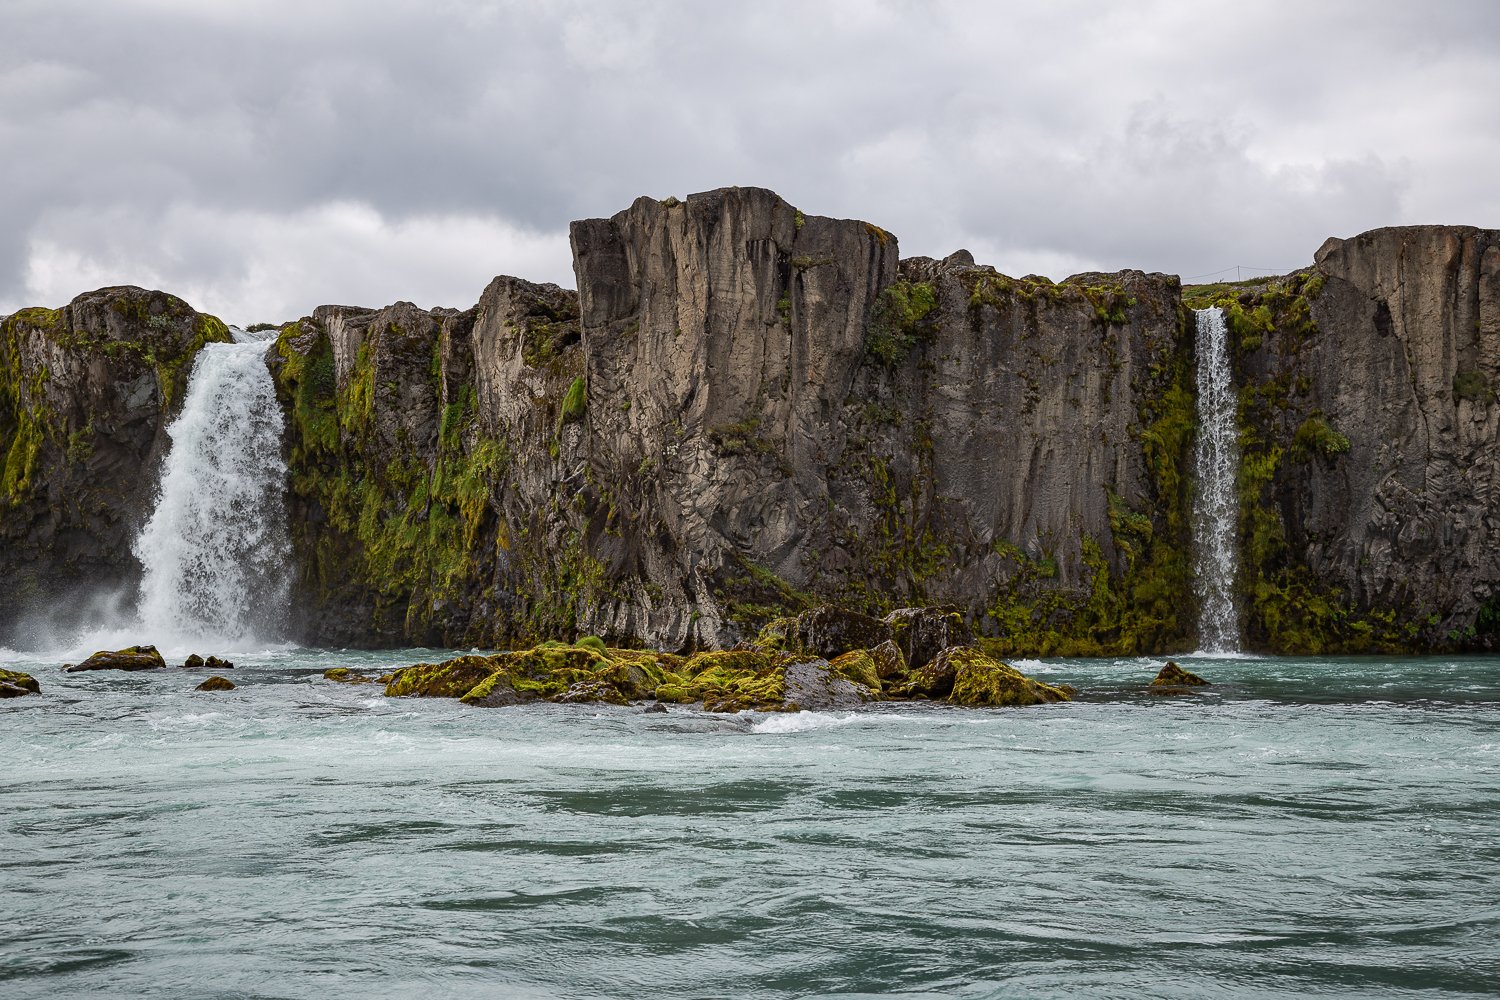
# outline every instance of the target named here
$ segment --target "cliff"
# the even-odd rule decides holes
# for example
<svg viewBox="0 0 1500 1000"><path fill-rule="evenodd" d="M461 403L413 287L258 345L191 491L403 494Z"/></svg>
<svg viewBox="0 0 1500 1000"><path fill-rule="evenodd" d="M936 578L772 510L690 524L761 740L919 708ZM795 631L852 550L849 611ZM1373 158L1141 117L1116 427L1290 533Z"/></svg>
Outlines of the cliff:
<svg viewBox="0 0 1500 1000"><path fill-rule="evenodd" d="M1241 476L1242 584L1250 645L1285 652L1500 646L1500 375L1500 232L1462 227L1423 226L1382 229L1324 244L1310 269L1273 282L1207 290L1194 304L1215 301L1227 309L1241 398L1243 464Z"/></svg>
<svg viewBox="0 0 1500 1000"><path fill-rule="evenodd" d="M1177 647L1191 639L1186 609L1185 455L1191 428L1186 326L1176 278L1136 273L1013 281L959 253L943 261L899 261L895 237L870 224L805 215L766 190L732 188L665 202L644 198L613 218L576 223L572 234L579 293L498 278L469 312L324 308L284 330L272 358L288 409L305 636L315 640L492 643L582 631L672 648L731 644L768 620L826 599L873 614L915 602L955 602L1008 647L1095 651Z"/></svg>
<svg viewBox="0 0 1500 1000"><path fill-rule="evenodd" d="M180 299L162 292L117 286L80 295L62 309L26 308L0 322L0 635L0 641L14 638L33 609L55 610L73 592L127 589L138 579L139 567L130 552L130 542L149 514L156 487L156 468L167 444L165 429L183 396L193 356L205 343L229 339L227 328L216 318L196 312Z"/></svg>
<svg viewBox="0 0 1500 1000"><path fill-rule="evenodd" d="M772 620L828 602L876 616L914 604L952 605L997 653L1100 655L1175 651L1196 645L1190 530L1194 307L1225 308L1240 399L1240 597L1249 647L1281 652L1491 648L1500 643L1500 521L1495 502L1500 451L1500 232L1452 227L1385 229L1324 245L1311 267L1279 279L1182 289L1176 277L1129 271L1052 280L1004 276L960 251L944 259L899 259L897 238L872 224L806 215L767 190L725 189L662 202L645 197L614 217L573 224L577 292L501 276L470 310L325 306L281 329L267 356L287 418L290 526L296 558L293 637L312 644L490 646L585 634L672 650L730 646ZM4 449L3 621L84 582L127 585L137 573L128 542L146 514L166 425L195 349L225 330L164 293L106 288L59 310L23 310L1 326L0 445Z"/></svg>

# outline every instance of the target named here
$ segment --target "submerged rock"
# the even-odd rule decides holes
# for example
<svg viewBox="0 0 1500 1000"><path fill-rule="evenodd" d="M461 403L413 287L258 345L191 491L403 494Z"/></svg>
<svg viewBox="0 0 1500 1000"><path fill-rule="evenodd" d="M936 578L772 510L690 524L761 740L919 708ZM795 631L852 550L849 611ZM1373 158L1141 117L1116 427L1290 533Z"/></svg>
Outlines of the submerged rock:
<svg viewBox="0 0 1500 1000"><path fill-rule="evenodd" d="M373 679L361 674L356 673L345 667L334 667L324 671L323 675L324 679L340 683L353 684L365 684L374 683Z"/></svg>
<svg viewBox="0 0 1500 1000"><path fill-rule="evenodd" d="M225 677L215 675L206 679L197 686L194 690L201 691L221 691L234 690L237 686Z"/></svg>
<svg viewBox="0 0 1500 1000"><path fill-rule="evenodd" d="M1168 661L1151 682L1151 686L1156 687L1169 686L1173 687L1196 686L1205 686L1210 684L1205 679L1184 669L1174 661Z"/></svg>
<svg viewBox="0 0 1500 1000"><path fill-rule="evenodd" d="M153 645L138 645L114 651L102 651L96 652L80 663L67 665L63 668L65 672L77 672L95 670L114 670L135 671L165 668L166 664L162 656Z"/></svg>
<svg viewBox="0 0 1500 1000"><path fill-rule="evenodd" d="M32 676L23 672L0 669L0 698L12 698L41 693L39 682Z"/></svg>

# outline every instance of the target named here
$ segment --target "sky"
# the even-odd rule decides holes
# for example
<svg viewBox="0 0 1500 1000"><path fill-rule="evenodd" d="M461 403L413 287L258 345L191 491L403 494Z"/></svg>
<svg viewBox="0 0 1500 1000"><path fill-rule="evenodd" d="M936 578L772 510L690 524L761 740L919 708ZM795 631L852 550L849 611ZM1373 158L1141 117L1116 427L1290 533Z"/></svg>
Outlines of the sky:
<svg viewBox="0 0 1500 1000"><path fill-rule="evenodd" d="M566 229L570 220L613 215L639 196L672 197L729 185L770 187L807 213L871 221L897 235L903 255L943 256L962 246L1006 273L1051 275L1130 267L1199 277L1238 266L1282 272L1306 265L1324 239L1393 224L1457 223L1500 228L1500 4L1492 0L1317 2L948 3L901 0L520 3L507 0L0 0L0 314L27 305L60 305L82 291L117 283L162 288L235 324L294 319L322 303L469 307L496 273L574 286Z"/></svg>

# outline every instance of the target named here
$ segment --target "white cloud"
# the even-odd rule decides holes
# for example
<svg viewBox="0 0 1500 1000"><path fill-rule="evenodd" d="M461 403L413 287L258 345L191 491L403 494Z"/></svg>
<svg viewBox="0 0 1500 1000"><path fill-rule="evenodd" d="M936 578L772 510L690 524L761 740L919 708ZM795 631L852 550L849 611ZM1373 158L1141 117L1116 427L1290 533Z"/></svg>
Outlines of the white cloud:
<svg viewBox="0 0 1500 1000"><path fill-rule="evenodd" d="M1201 272L1230 264L1304 264L1325 236L1420 220L1500 226L1500 194L1484 167L1500 159L1500 132L1488 126L1500 80L1500 3L1466 0L1415 8L1398 0L1305 2L986 5L853 0L814 4L777 0L707 5L681 0L636 3L410 0L237 3L226 0L51 0L10 5L0 20L0 301L15 304L44 288L57 299L65 274L113 282L143 274L181 294L194 287L243 309L342 298L469 302L491 272L566 279L566 223L623 209L639 194L680 195L728 184L771 186L807 212L872 220L899 235L903 252L942 255L961 245L1010 272L1128 267ZM364 205L382 222L372 228L336 218L342 204ZM242 227L208 248L184 234L217 225Z"/></svg>
<svg viewBox="0 0 1500 1000"><path fill-rule="evenodd" d="M30 249L24 301L59 306L81 291L110 284L134 284L171 290L197 308L238 324L296 319L323 303L381 306L404 298L424 307L473 305L488 280L500 272L573 285L566 233L532 233L491 216L425 216L391 221L366 204L329 203L290 215L223 210L197 205L176 205L158 218L120 210L103 219L75 212L54 213L42 221Z"/></svg>

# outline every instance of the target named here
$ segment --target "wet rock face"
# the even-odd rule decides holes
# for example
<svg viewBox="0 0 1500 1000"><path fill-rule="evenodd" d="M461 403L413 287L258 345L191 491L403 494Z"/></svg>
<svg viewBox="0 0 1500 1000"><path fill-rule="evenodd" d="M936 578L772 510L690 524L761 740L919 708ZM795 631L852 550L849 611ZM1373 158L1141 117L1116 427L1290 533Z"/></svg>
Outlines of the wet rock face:
<svg viewBox="0 0 1500 1000"><path fill-rule="evenodd" d="M1253 332L1253 349L1241 351L1240 376L1259 391L1279 393L1285 405L1250 409L1254 434L1286 446L1264 498L1284 527L1287 554L1316 585L1337 593L1355 610L1393 616L1398 627L1387 638L1396 644L1457 643L1500 649L1500 339L1500 232L1467 227L1421 226L1378 229L1347 240L1329 240L1318 252L1304 293L1311 327L1281 319L1287 310L1273 308L1276 330Z"/></svg>
<svg viewBox="0 0 1500 1000"><path fill-rule="evenodd" d="M0 322L0 645L33 609L56 608L70 592L120 589L136 581L140 569L131 555L130 542L148 514L156 486L156 467L168 443L164 429L183 398L192 360L204 343L229 340L227 328L216 318L198 313L174 295L132 287L114 287L83 293L61 309L25 308Z"/></svg>

